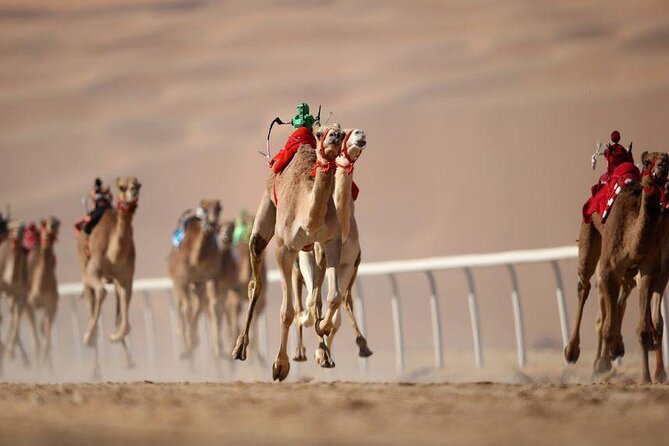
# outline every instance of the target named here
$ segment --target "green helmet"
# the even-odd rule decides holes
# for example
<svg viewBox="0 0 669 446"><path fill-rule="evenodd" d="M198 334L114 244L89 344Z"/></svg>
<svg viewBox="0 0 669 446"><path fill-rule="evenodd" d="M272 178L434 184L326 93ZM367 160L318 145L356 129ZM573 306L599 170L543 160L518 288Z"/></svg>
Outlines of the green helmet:
<svg viewBox="0 0 669 446"><path fill-rule="evenodd" d="M303 127L312 128L315 122L315 118L309 113L309 107L307 103L300 103L297 107L298 112L292 119L291 123L295 129Z"/></svg>
<svg viewBox="0 0 669 446"><path fill-rule="evenodd" d="M244 208L240 213L236 219L235 226L233 233L233 244L236 246L241 242L246 240L250 234L250 228L247 223L247 213Z"/></svg>

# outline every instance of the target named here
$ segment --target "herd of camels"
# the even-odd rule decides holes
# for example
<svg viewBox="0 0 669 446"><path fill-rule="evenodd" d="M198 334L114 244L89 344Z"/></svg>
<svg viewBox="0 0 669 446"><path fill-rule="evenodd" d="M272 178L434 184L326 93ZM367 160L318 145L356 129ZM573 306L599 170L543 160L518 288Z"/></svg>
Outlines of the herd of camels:
<svg viewBox="0 0 669 446"><path fill-rule="evenodd" d="M289 375L288 335L293 324L296 328L297 344L292 360L307 361L303 337L304 328L313 326L318 346L314 354L317 364L325 368L334 367L332 344L340 325L342 304L352 322L360 357L372 355L353 313L351 292L360 262L361 250L355 216L353 167L367 145L366 134L362 129L342 129L339 124L323 125L316 121L312 130L317 146L302 144L281 175L270 174L255 217L244 214L234 222L220 222L221 201L206 198L199 203L197 217L184 226L183 241L169 252L167 264L178 302L181 358L191 358L198 345L197 323L201 315L209 318L214 357L223 357L223 323L227 324L227 337L234 343L232 358L246 360L254 314L264 310L266 274L264 252L272 238L276 244L275 254L282 284L280 347L272 366L272 379L282 381ZM656 350L657 366L654 379L662 383L666 378L661 350L663 323L659 306L669 277L669 208L664 202L669 195L669 156L661 152L642 154L643 174L639 180L625 183L611 207L606 223L597 217L582 223L579 240L578 283L579 307L572 336L564 354L569 363L579 359L580 325L593 274L599 272L600 310L596 325L599 340L594 372L600 374L611 370L613 360L624 354L621 326L627 299L638 281L641 307L638 334L643 354L642 381L651 382L647 354ZM23 245L25 224L0 217L0 293L9 300L11 318L4 344L0 338L0 374L4 357L14 358L17 348L26 364L30 361L19 335L19 326L24 314L34 336L35 357L40 364L51 364L51 330L58 306L55 246L60 224L56 217L45 218L38 225L39 236L31 250ZM111 284L116 298L116 324L108 339L124 346L128 367L134 364L125 340L130 331L129 312L135 268L135 248L132 225L142 186L135 176L116 179L117 204L105 212L88 237L77 237L77 253L90 319L82 341L94 350L93 373L99 377L97 350L100 311ZM328 290L323 309L320 289L327 278ZM245 318L241 318L244 291L249 294ZM306 286L306 302L301 299Z"/></svg>

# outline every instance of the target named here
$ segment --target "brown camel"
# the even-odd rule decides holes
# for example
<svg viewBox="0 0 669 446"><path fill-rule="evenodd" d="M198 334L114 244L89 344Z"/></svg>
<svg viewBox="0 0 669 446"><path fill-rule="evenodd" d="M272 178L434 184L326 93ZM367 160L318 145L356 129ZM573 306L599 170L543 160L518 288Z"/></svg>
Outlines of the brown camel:
<svg viewBox="0 0 669 446"><path fill-rule="evenodd" d="M341 246L341 233L333 200L335 161L340 152L344 134L337 124L327 127L320 127L314 132L317 142L316 151L309 145L300 146L293 159L281 174L269 176L264 194L257 212L249 244L253 276L249 286L249 303L245 325L233 352L233 358L245 360L250 326L253 314L263 283L260 273L263 251L273 236L277 240L276 257L282 281L281 330L280 348L272 368L274 380L284 380L289 372L290 364L287 352L288 334L295 315L292 299L292 269L299 252L304 249L310 249L317 241L323 246L327 263L327 275L329 284L328 307L323 319L316 322L316 330L321 339L317 355L319 365L326 367L334 366L324 339L334 328L334 315L342 300L338 278L338 271Z"/></svg>
<svg viewBox="0 0 669 446"><path fill-rule="evenodd" d="M39 335L44 343L44 348L40 354L38 346L38 354L41 360L49 366L52 366L51 351L51 332L58 305L58 295L56 271L56 258L54 250L54 244L57 238L60 225L60 221L52 216L40 222L39 230L40 234L39 244L28 255L29 287L27 313L34 327L34 313L38 310L44 310L39 325ZM39 340L35 343L39 346Z"/></svg>
<svg viewBox="0 0 669 446"><path fill-rule="evenodd" d="M213 199L203 199L196 213L198 217L191 220L186 226L184 238L179 247L172 250L168 257L168 267L169 275L173 282L180 309L179 313L180 329L183 344L181 358L190 358L198 344L197 325L200 313L206 308L210 317L211 330L214 356L219 359L221 355L221 325L224 308L219 288L222 283L221 273L222 269L222 254L217 242L217 234L220 214L222 209L220 201Z"/></svg>
<svg viewBox="0 0 669 446"><path fill-rule="evenodd" d="M219 245L221 260L221 269L218 280L219 284L218 286L219 298L223 303L224 307L223 311L225 316L227 328L227 337L231 343L235 342L239 332L239 315L241 311L241 285L238 279L239 274L238 272L239 266L233 242L233 234L235 226L235 222L229 221L223 223L219 231Z"/></svg>
<svg viewBox="0 0 669 446"><path fill-rule="evenodd" d="M94 349L94 366L93 373L95 378L100 377L97 345L98 323L102 305L107 294L104 283L113 283L115 289L117 308L116 331L109 335L110 342L121 342L125 352L127 366L132 368L133 362L125 338L129 332L128 310L131 298L135 266L135 248L133 237L132 221L137 208L141 185L136 177L121 177L116 179L116 185L119 191L116 207L106 211L89 236L82 232L77 239L77 250L84 289L83 295L89 303L90 322L84 336L84 343Z"/></svg>
<svg viewBox="0 0 669 446"><path fill-rule="evenodd" d="M334 201L342 234L342 245L339 268L340 283L345 286L343 303L351 321L359 350L359 357L369 357L373 352L368 348L366 340L359 328L353 312L352 290L361 256L359 237L355 216L352 190L354 165L366 146L366 134L362 129L346 130L342 151L337 160L337 170L335 176ZM322 251L319 247L311 252L300 252L299 261L293 271L293 288L298 317L297 347L293 360L298 361L306 361L306 354L302 337L302 327L311 326L315 321L317 311L316 307L321 301L320 293L324 274ZM327 340L327 346L332 352L332 344L336 333L341 325L340 310L335 313L333 330ZM301 295L301 283L307 284L307 310L303 310Z"/></svg>
<svg viewBox="0 0 669 446"><path fill-rule="evenodd" d="M8 298L11 315L10 325L7 340L8 353L10 357L14 356L16 346L20 343L19 336L19 328L21 315L27 302L28 284L28 274L26 254L22 244L24 229L24 224L19 222L9 222L6 240L0 243L0 295L4 295ZM2 360L4 347L0 339L0 374L2 371ZM24 364L28 365L29 361L24 349L19 345L23 358Z"/></svg>
<svg viewBox="0 0 669 446"><path fill-rule="evenodd" d="M601 359L595 364L595 370L599 371L604 367L599 363L609 361L624 354L624 346L620 329L622 317L619 301L620 296L629 292L636 269L647 263L651 263L652 252L658 248L654 246L661 216L661 194L669 172L669 156L664 153L653 153L643 152L642 157L644 172L641 182L633 182L624 186L613 205L606 224L602 224L599 216L595 215L591 223L581 225L579 241L579 282L578 286L579 304L575 326L569 343L565 350L565 357L568 362L576 362L580 353L580 325L584 306L590 290L590 280L599 262L600 293L602 300L602 310L601 331L603 336L604 346ZM642 313L639 333L642 343L646 343L650 332L646 315L650 303L642 296L641 303Z"/></svg>

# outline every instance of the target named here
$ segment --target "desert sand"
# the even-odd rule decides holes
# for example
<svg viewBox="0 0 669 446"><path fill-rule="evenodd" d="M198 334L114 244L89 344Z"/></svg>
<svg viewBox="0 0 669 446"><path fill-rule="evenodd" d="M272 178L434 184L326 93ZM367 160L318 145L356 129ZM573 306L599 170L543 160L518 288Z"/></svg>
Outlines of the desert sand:
<svg viewBox="0 0 669 446"><path fill-rule="evenodd" d="M275 385L258 383L202 384L163 384L150 382L88 385L44 385L0 384L0 444L13 446L54 444L143 444L160 445L183 444L256 444L278 445L301 444L475 444L479 445L522 444L542 445L635 444L661 444L669 433L669 388L662 386L610 385L510 385L487 383L459 384L362 384L339 382L324 384L301 383Z"/></svg>

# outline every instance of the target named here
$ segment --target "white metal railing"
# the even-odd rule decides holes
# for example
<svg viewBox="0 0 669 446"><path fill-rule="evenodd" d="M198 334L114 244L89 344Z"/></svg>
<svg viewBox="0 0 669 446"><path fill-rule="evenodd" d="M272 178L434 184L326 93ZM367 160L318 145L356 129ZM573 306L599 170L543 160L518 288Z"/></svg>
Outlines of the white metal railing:
<svg viewBox="0 0 669 446"><path fill-rule="evenodd" d="M402 310L400 304L400 293L396 278L396 274L415 273L423 273L427 279L430 291L429 302L430 306L434 359L434 367L439 368L444 366L443 350L441 341L442 333L441 318L439 308L439 296L434 275L435 271L460 269L465 274L468 290L468 303L474 349L474 362L479 369L484 366L484 360L480 332L478 305L473 269L487 267L503 266L507 269L510 279L510 294L514 320L516 346L519 366L523 367L526 363L526 354L521 297L519 290L515 267L520 264L545 263L551 266L553 271L563 347L568 343L569 329L560 265L560 261L577 258L577 246L555 248L511 251L496 253L427 258L410 260L364 263L360 265L358 277L377 276L386 276L390 282L396 368L398 375L403 373L405 368L404 335L402 327ZM155 291L172 290L172 283L167 277L154 279L139 279L134 282L133 291L136 295L144 295L144 317L145 333L148 350L149 362L155 363L156 342L154 313L151 301L151 292ZM365 315L362 284L358 279L354 299L361 330L365 333ZM81 283L69 283L58 286L61 296L81 294L83 288ZM77 317L72 317L74 339L80 339L81 331ZM269 272L268 279L270 283L279 281L279 272L274 270ZM261 345L267 345L267 330L264 328L260 341ZM367 369L367 359L360 359L360 368L364 373ZM77 344L74 348L77 358L81 358L81 346Z"/></svg>

